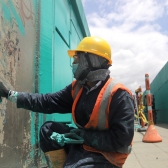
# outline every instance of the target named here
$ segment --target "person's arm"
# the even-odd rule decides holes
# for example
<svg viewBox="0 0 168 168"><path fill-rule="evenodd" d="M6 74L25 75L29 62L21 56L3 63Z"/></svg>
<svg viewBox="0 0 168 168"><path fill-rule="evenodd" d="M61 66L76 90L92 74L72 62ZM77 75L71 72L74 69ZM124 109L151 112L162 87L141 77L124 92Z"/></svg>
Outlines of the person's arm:
<svg viewBox="0 0 168 168"><path fill-rule="evenodd" d="M71 95L71 91L72 87L71 84L58 92L50 94L33 94L22 92L18 92L17 101L17 108L22 108L36 112L39 112L49 114L56 112L62 113L66 113L71 112L72 107L73 99Z"/></svg>
<svg viewBox="0 0 168 168"><path fill-rule="evenodd" d="M120 150L121 149L130 145L133 139L134 131L134 109L133 100L131 96L125 91L119 89L115 94L111 103L110 108L109 121L109 125L110 129L109 130L101 131L90 131L86 130L83 135L84 141L85 144L99 150L104 151L111 151L111 152Z"/></svg>
<svg viewBox="0 0 168 168"><path fill-rule="evenodd" d="M71 84L66 87L58 92L50 94L33 94L29 93L12 91L7 89L1 81L0 82L0 100L2 96L9 100L17 104L17 108L23 108L29 110L31 110L35 112L39 112L49 114L56 112L63 113L67 113L71 112L73 101L73 99L71 95L72 86Z"/></svg>

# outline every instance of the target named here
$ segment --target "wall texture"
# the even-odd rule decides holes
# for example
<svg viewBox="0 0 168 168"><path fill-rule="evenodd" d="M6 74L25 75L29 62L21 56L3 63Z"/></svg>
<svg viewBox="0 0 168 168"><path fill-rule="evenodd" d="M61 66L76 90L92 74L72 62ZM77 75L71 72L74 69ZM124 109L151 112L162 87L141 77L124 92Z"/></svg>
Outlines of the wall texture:
<svg viewBox="0 0 168 168"><path fill-rule="evenodd" d="M0 80L10 89L26 92L35 92L44 93L57 91L63 88L68 84L72 82L73 78L71 70L71 61L67 54L67 50L71 48L75 48L80 40L84 37L90 35L82 4L80 0L1 0L0 4ZM45 121L50 120L60 121L70 123L72 122L71 114L59 115L61 114L47 115L40 114L21 109L17 109L15 104L3 99L0 105L0 167L3 168L35 168L35 167L39 168L45 162L43 154L39 148L39 138L38 136L40 127Z"/></svg>
<svg viewBox="0 0 168 168"><path fill-rule="evenodd" d="M6 86L10 89L29 92L34 92L35 88L35 56L37 52L37 34L38 6L38 2L29 0L26 1L22 0L15 1L9 0L1 0L0 3L0 69L0 78ZM14 104L3 99L3 101L0 105L0 167L10 168L11 167L15 167L19 168L34 164L32 150L36 148L31 144L31 130L30 124L34 118L31 118L31 113L24 110L18 110Z"/></svg>
<svg viewBox="0 0 168 168"><path fill-rule="evenodd" d="M152 82L151 85L151 91L154 95L155 99L155 106L157 111L158 109L157 118L157 123L168 123L168 61L163 68L160 71Z"/></svg>

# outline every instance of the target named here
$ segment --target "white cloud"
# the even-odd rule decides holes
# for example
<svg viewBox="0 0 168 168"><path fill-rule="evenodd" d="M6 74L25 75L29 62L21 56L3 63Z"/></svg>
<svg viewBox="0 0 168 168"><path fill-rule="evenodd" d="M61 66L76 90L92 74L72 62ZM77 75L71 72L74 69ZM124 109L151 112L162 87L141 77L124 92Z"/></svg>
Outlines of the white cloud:
<svg viewBox="0 0 168 168"><path fill-rule="evenodd" d="M106 39L110 44L112 48L113 52L113 65L111 68L111 73L114 78L120 79L120 81L126 85L132 90L141 85L144 88L144 77L145 73L149 73L151 79L153 80L155 76L163 66L167 60L168 48L168 37L156 31L151 31L147 32L140 30L136 32L122 32L122 30L114 28L110 29L106 28L98 28L90 27L92 35L96 35Z"/></svg>
<svg viewBox="0 0 168 168"><path fill-rule="evenodd" d="M157 74L164 65L168 60L168 36L167 36L161 32L161 26L156 21L165 14L165 9L167 9L165 5L167 3L168 7L168 1L163 1L147 0L143 1L137 0L119 0L113 5L116 8L111 11L110 10L105 8L104 11L108 11L108 13L102 12L97 11L98 6L95 6L95 10L91 14L87 15L86 13L90 31L91 31L91 35L99 36L107 40L111 46L113 51L113 66L110 68L112 77L122 82L133 91L140 86L145 90L145 74L148 73L151 82ZM101 3L104 3L99 1L99 8L102 8ZM108 2L115 2L113 1L105 1Z"/></svg>
<svg viewBox="0 0 168 168"><path fill-rule="evenodd" d="M167 16L168 14L168 1L166 1L165 4L165 9Z"/></svg>
<svg viewBox="0 0 168 168"><path fill-rule="evenodd" d="M142 0L135 0L133 1L124 1L124 4L118 8L117 14L118 15L113 18L113 12L112 15L112 19L116 20L121 21L125 20L125 22L135 22L144 21L149 22L147 21L152 21L161 16L163 12L163 9L161 3L159 4L152 0L140 1ZM109 18L111 18L111 14L108 14Z"/></svg>
<svg viewBox="0 0 168 168"><path fill-rule="evenodd" d="M93 13L90 15L91 19L89 20L91 23L91 24L96 26L97 27L105 27L108 22L108 20L102 17L100 17L97 13Z"/></svg>

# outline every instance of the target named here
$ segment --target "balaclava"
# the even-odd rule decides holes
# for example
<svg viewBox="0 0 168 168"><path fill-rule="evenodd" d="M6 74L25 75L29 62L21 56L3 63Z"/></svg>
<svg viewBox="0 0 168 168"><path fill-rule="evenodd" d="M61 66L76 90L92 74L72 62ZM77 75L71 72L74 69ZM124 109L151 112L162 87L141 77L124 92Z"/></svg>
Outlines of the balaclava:
<svg viewBox="0 0 168 168"><path fill-rule="evenodd" d="M79 83L81 84L85 84L86 81L94 82L95 81L104 81L110 73L110 71L108 69L110 65L108 65L108 60L107 60L104 58L91 53L79 52L78 51L79 63L78 68L76 70L74 74L74 76Z"/></svg>

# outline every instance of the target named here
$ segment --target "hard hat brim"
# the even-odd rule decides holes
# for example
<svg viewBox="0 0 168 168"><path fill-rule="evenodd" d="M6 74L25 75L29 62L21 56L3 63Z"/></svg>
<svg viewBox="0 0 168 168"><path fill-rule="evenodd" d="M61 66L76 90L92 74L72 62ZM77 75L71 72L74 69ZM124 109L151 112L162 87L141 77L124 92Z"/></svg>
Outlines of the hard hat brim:
<svg viewBox="0 0 168 168"><path fill-rule="evenodd" d="M76 50L68 50L68 53L69 57L74 57L72 56L76 55Z"/></svg>
<svg viewBox="0 0 168 168"><path fill-rule="evenodd" d="M102 57L108 60L110 65L112 64L112 60L110 59L108 59L110 58L104 55L96 54L98 53L84 50L69 50L67 51L70 58L71 56L71 58L75 55L76 55L78 51L91 53Z"/></svg>

